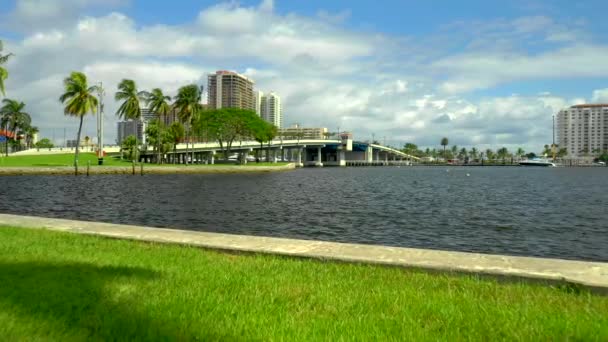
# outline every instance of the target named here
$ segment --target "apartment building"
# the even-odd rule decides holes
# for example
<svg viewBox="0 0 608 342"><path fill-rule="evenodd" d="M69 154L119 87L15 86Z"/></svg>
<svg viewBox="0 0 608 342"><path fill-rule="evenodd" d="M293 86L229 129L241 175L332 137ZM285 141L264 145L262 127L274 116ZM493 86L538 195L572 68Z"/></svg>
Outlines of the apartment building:
<svg viewBox="0 0 608 342"><path fill-rule="evenodd" d="M278 128L282 128L282 120L283 122L282 113L281 100L279 96L273 92L261 95L260 110L261 118L270 123L274 125Z"/></svg>
<svg viewBox="0 0 608 342"><path fill-rule="evenodd" d="M608 104L583 104L581 105L575 105L559 111L556 117L556 142L560 148L566 148L570 157L582 157L596 154L600 151L608 150Z"/></svg>
<svg viewBox="0 0 608 342"><path fill-rule="evenodd" d="M254 81L246 77L235 72L221 70L213 74L208 75L208 104L211 109L230 108L235 108L248 109L254 111L256 110L256 99L254 93Z"/></svg>

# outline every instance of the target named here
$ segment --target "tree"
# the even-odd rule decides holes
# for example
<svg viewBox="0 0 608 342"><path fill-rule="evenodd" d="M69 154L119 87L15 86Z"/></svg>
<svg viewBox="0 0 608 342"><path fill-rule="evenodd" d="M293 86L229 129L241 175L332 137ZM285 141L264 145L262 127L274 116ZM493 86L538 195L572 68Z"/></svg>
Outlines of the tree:
<svg viewBox="0 0 608 342"><path fill-rule="evenodd" d="M226 158L230 157L231 148L234 141L240 137L253 137L255 131L260 127L260 119L254 111L235 108L224 108L205 112L197 123L201 125L200 129L206 131L211 138L217 140ZM273 138L277 135L275 131Z"/></svg>
<svg viewBox="0 0 608 342"><path fill-rule="evenodd" d="M260 143L260 148L257 152L256 160L259 160L259 154L263 147L263 143L273 139L272 133L272 127L275 127L264 120L260 120L254 123L253 128L252 137L253 135L254 140Z"/></svg>
<svg viewBox="0 0 608 342"><path fill-rule="evenodd" d="M180 122L174 121L169 127L167 131L168 139L172 143L174 152L173 155L173 162L175 163L177 155L176 154L176 147L179 142L184 138L184 131L185 131L183 126Z"/></svg>
<svg viewBox="0 0 608 342"><path fill-rule="evenodd" d="M492 149L487 149L485 153L488 160L489 161L493 160L494 158L494 153Z"/></svg>
<svg viewBox="0 0 608 342"><path fill-rule="evenodd" d="M458 151L458 147L457 145L453 145L451 149L451 154L450 158L455 158L457 155Z"/></svg>
<svg viewBox="0 0 608 342"><path fill-rule="evenodd" d="M54 146L54 144L48 138L44 138L40 140L35 144L34 145L35 147L40 149L41 148L53 148Z"/></svg>
<svg viewBox="0 0 608 342"><path fill-rule="evenodd" d="M5 88L4 81L8 78L9 74L7 70L1 66L6 63L12 55L13 54L9 53L6 55L2 55L3 45L2 41L0 39L0 93L2 93L2 95L5 95Z"/></svg>
<svg viewBox="0 0 608 342"><path fill-rule="evenodd" d="M443 137L440 142L441 146L443 146L443 157L447 159L446 156L446 148L449 143L449 141L447 137Z"/></svg>
<svg viewBox="0 0 608 342"><path fill-rule="evenodd" d="M187 142L186 150L188 150L188 140L189 142L193 126L203 111L203 107L201 103L202 91L196 84L192 84L179 88L178 93L175 97L175 103L174 103L177 114L180 120L187 127L186 144ZM194 160L194 155L191 159Z"/></svg>
<svg viewBox="0 0 608 342"><path fill-rule="evenodd" d="M403 152L410 155L416 155L418 150L418 146L416 144L410 143L406 143L403 148Z"/></svg>
<svg viewBox="0 0 608 342"><path fill-rule="evenodd" d="M502 159L504 165L505 161L505 160L509 153L507 148L505 147L501 147L503 148L498 149L496 153L497 157L497 158Z"/></svg>
<svg viewBox="0 0 608 342"><path fill-rule="evenodd" d="M74 166L75 164L76 174L78 171L78 159L83 119L88 113L96 113L98 103L98 99L92 94L98 90L98 86L88 86L86 75L80 72L72 72L69 77L64 79L64 93L59 97L60 102L64 104L64 114L70 116L79 118L79 126L77 135L75 155Z"/></svg>
<svg viewBox="0 0 608 342"><path fill-rule="evenodd" d="M169 114L171 108L169 102L171 99L171 97L164 95L160 88L155 88L149 93L145 92L145 98L146 104L150 110L156 114L159 121L156 138L156 148L158 153L157 158L157 162L161 163L161 157L162 149L160 145L162 143L161 134L162 136L163 125L159 123L163 117Z"/></svg>
<svg viewBox="0 0 608 342"><path fill-rule="evenodd" d="M478 157L479 152L478 152L477 148L473 147L473 149L472 147L469 153L470 157L474 160L476 160Z"/></svg>
<svg viewBox="0 0 608 342"><path fill-rule="evenodd" d="M24 109L26 105L22 102L10 99L4 99L2 102L3 105L0 109L0 126L5 128L8 133L11 133L13 141L16 142L19 131L24 131L31 125L31 117ZM5 151L8 156L8 143L9 137L6 137L5 145L6 151Z"/></svg>
<svg viewBox="0 0 608 342"><path fill-rule="evenodd" d="M560 158L565 158L563 157L567 156L568 152L567 153L567 148L560 148L557 153L557 157Z"/></svg>
<svg viewBox="0 0 608 342"><path fill-rule="evenodd" d="M161 128L162 122L157 119L154 120L150 121L146 127L145 132L144 132L147 138L147 143L153 146L154 152L157 156L157 163L160 163L160 145L162 144L161 135Z"/></svg>
<svg viewBox="0 0 608 342"><path fill-rule="evenodd" d="M33 126L29 126L24 129L24 132L26 141L26 145L28 149L32 147L33 143L34 137L39 131L38 127Z"/></svg>
<svg viewBox="0 0 608 342"><path fill-rule="evenodd" d="M529 159L533 159L537 157L535 153L533 152L529 152L531 153L527 153L525 156Z"/></svg>
<svg viewBox="0 0 608 342"><path fill-rule="evenodd" d="M466 149L466 148L463 147L459 152L458 154L458 158L461 160L463 160L467 158L468 157L468 153Z"/></svg>
<svg viewBox="0 0 608 342"><path fill-rule="evenodd" d="M129 136L125 138L121 144L121 148L128 153L127 155L129 159L134 160L136 160L135 159L137 155L136 150L137 152L137 138L133 135L129 135Z"/></svg>
<svg viewBox="0 0 608 342"><path fill-rule="evenodd" d="M518 159L521 159L525 154L525 152L523 148L519 147L516 152L516 157L517 155Z"/></svg>
<svg viewBox="0 0 608 342"><path fill-rule="evenodd" d="M141 121L141 110L140 101L145 97L145 92L138 91L135 81L128 79L123 79L118 86L118 90L115 94L115 101L123 101L115 114L122 120L128 120ZM137 138L136 136L136 145L138 145Z"/></svg>

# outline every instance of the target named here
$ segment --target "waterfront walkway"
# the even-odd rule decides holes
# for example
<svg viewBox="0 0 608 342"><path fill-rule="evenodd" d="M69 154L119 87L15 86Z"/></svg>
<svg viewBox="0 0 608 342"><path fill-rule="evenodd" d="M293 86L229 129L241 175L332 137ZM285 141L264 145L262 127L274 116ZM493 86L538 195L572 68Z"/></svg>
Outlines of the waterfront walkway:
<svg viewBox="0 0 608 342"><path fill-rule="evenodd" d="M114 224L0 214L0 221L3 225L27 228L42 228L51 230L135 240L189 245L222 250L273 254L350 262L370 263L441 271L473 273L510 278L520 278L551 282L564 282L583 286L602 293L608 293L608 263L483 254L369 245L338 243L318 241L236 235Z"/></svg>

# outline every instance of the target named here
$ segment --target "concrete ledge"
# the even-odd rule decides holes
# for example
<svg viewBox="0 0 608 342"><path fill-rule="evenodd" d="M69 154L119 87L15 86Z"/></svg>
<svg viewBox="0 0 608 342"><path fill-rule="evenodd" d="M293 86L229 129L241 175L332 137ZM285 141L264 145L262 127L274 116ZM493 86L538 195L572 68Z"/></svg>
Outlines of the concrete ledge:
<svg viewBox="0 0 608 342"><path fill-rule="evenodd" d="M237 173L260 172L268 172L294 170L297 166L293 163L279 166L258 166L236 165L216 165L218 166L206 165L174 166L163 166L145 165L143 170L144 174L198 174L221 173ZM18 167L8 166L6 167L0 167L0 176L5 175L74 175L74 168L61 166L57 167ZM106 174L127 174L131 175L133 171L132 166L91 166L89 174L93 175ZM79 167L79 175L86 175L86 165ZM135 166L135 175L140 175L140 165Z"/></svg>
<svg viewBox="0 0 608 342"><path fill-rule="evenodd" d="M510 278L522 278L553 282L564 282L580 285L602 293L608 293L608 263L483 254L394 247L276 238L200 232L171 229L57 219L0 214L0 223L4 225L27 228L36 228L133 240L181 244L223 250L273 254L350 262L369 263L445 271L472 273Z"/></svg>

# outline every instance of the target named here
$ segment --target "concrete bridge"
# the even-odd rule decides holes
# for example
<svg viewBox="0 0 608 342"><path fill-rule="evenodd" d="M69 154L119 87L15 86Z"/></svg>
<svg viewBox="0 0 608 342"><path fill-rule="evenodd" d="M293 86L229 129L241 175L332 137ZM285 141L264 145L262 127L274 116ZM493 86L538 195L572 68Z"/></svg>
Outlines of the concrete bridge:
<svg viewBox="0 0 608 342"><path fill-rule="evenodd" d="M235 141L230 151L239 155L239 159L246 163L248 153L260 150L263 157L268 149L271 160L276 162L278 159L296 162L298 166L360 166L383 165L409 165L419 160L419 158L404 153L398 150L385 146L363 142L339 140L273 140L270 144L264 143L262 147L255 141ZM210 143L178 144L175 153L171 151L165 155L172 155L180 164L193 159L198 163L215 163L215 154L223 152L218 142L208 142ZM32 149L15 153L17 155L25 155L67 153L74 152L74 148L54 148L50 149ZM148 146L140 153L140 159L145 162L151 162L155 156L152 146ZM105 146L103 151L107 154L120 154L120 146ZM95 146L80 147L81 152L95 152Z"/></svg>

